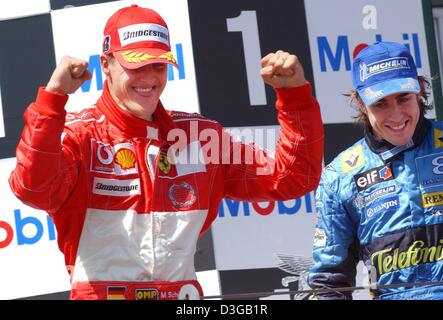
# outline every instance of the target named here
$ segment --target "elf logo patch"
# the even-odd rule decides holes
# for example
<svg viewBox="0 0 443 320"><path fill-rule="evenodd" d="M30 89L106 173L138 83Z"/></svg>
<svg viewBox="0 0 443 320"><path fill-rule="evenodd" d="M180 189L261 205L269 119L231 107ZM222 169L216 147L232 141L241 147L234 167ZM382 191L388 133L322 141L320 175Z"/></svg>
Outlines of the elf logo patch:
<svg viewBox="0 0 443 320"><path fill-rule="evenodd" d="M364 190L368 188L381 182L392 180L394 178L392 172L391 165L390 163L383 166L377 167L359 174L354 176L355 181L359 192Z"/></svg>

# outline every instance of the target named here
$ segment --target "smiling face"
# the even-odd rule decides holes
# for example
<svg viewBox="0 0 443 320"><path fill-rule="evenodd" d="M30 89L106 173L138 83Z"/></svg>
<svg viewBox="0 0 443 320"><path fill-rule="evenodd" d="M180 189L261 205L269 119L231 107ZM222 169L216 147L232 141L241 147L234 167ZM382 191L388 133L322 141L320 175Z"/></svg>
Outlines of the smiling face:
<svg viewBox="0 0 443 320"><path fill-rule="evenodd" d="M412 138L420 116L420 109L418 99L418 94L412 93L398 93L387 96L380 100L369 106L361 106L363 112L367 115L374 134L378 138L383 139L396 146L404 145Z"/></svg>
<svg viewBox="0 0 443 320"><path fill-rule="evenodd" d="M146 65L137 69L127 69L121 66L115 58L107 56L101 56L101 62L103 71L107 77L108 84L111 95L120 107L126 110L133 115L146 120L152 120L152 116L158 104L161 95L167 83L167 64L163 63L155 63Z"/></svg>

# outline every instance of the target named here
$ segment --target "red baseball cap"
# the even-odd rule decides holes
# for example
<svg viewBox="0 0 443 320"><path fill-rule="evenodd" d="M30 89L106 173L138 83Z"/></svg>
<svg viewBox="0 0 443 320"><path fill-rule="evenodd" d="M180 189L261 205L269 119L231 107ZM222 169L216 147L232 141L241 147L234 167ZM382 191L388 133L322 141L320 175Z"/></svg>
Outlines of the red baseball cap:
<svg viewBox="0 0 443 320"><path fill-rule="evenodd" d="M109 18L104 29L103 54L113 54L122 66L129 69L135 69L153 63L167 63L179 68L171 51L170 44L168 27L164 20L158 13L151 9L140 7L136 5L132 5L120 9Z"/></svg>

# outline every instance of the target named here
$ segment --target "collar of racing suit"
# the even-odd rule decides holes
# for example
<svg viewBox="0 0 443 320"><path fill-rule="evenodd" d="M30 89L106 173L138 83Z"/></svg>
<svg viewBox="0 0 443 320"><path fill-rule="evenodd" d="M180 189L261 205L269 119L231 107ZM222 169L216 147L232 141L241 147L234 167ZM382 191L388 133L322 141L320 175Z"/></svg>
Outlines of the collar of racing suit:
<svg viewBox="0 0 443 320"><path fill-rule="evenodd" d="M112 124L114 124L118 129L129 137L143 137L155 140L161 140L158 138L162 137L166 138L169 131L176 127L170 116L159 100L159 102L153 116L153 121L150 121L139 118L127 112L120 107L118 105L112 97L107 82L105 80L102 94L97 102L96 106L100 112L106 116Z"/></svg>
<svg viewBox="0 0 443 320"><path fill-rule="evenodd" d="M430 120L424 117L423 112L421 114L414 133L411 140L406 144L402 146L395 146L383 139L381 140L375 137L370 129L365 129L365 140L371 150L379 155L385 163L394 159L402 155L406 151L413 149L421 143L425 137L430 127Z"/></svg>

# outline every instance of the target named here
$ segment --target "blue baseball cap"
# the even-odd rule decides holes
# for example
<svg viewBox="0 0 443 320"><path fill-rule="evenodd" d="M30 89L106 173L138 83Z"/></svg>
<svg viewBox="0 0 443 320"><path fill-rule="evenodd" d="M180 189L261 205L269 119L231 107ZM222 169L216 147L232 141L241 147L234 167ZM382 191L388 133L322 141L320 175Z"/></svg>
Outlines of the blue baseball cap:
<svg viewBox="0 0 443 320"><path fill-rule="evenodd" d="M416 66L408 48L400 43L388 42L376 42L361 51L354 60L352 70L352 77L354 88L358 93L365 105L369 106L383 98L394 93L407 92L419 93L420 91Z"/></svg>

